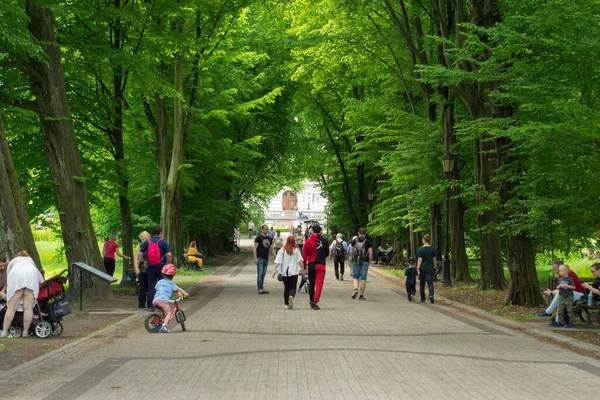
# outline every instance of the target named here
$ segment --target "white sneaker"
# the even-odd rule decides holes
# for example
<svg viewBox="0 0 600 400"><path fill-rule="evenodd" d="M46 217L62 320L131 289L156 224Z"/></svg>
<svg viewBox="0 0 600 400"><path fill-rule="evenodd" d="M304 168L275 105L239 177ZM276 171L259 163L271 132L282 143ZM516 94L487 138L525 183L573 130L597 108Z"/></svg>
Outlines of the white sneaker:
<svg viewBox="0 0 600 400"><path fill-rule="evenodd" d="M289 309L293 309L294 305L294 298L291 296L289 296Z"/></svg>
<svg viewBox="0 0 600 400"><path fill-rule="evenodd" d="M287 305L284 305L284 310L287 310L291 308Z"/></svg>

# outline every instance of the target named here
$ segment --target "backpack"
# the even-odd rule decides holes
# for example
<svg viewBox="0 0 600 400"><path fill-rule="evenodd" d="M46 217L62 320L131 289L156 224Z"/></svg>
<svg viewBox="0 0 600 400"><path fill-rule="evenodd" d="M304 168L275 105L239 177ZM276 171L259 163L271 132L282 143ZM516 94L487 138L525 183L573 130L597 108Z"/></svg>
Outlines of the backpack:
<svg viewBox="0 0 600 400"><path fill-rule="evenodd" d="M336 243L334 249L334 257L339 260L341 259L342 260L344 259L345 253L343 246L343 242L340 242L336 240Z"/></svg>
<svg viewBox="0 0 600 400"><path fill-rule="evenodd" d="M156 243L152 243L150 239L148 247L147 252L148 263L151 265L159 265L161 262L161 253L160 249L159 244L163 239L164 238L160 238Z"/></svg>
<svg viewBox="0 0 600 400"><path fill-rule="evenodd" d="M363 263L365 260L365 245L366 239L362 241L362 242L357 239L354 245L353 254L352 253L353 261L356 263Z"/></svg>

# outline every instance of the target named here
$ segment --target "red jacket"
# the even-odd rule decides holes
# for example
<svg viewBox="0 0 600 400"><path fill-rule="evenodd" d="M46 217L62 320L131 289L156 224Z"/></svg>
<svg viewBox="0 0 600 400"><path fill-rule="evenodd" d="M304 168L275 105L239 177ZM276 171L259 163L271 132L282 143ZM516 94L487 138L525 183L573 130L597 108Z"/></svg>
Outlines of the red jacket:
<svg viewBox="0 0 600 400"><path fill-rule="evenodd" d="M305 241L302 255L304 268L309 264L319 264L326 265L326 259L329 254L329 247L327 239L316 234L313 234Z"/></svg>

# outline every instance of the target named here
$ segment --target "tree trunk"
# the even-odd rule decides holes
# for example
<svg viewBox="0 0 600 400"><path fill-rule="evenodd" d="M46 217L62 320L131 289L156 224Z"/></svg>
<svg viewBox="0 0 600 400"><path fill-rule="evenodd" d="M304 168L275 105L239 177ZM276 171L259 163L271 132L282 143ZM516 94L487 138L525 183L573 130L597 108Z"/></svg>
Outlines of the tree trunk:
<svg viewBox="0 0 600 400"><path fill-rule="evenodd" d="M543 299L540 291L538 278L536 273L535 262L535 255L530 238L522 234L506 237L507 247L507 262L511 277L507 304L527 306L539 306L543 304Z"/></svg>
<svg viewBox="0 0 600 400"><path fill-rule="evenodd" d="M26 66L33 94L35 95L40 117L44 148L48 161L60 218L63 239L68 263L83 262L103 271L104 267L90 216L88 195L67 96L59 49L54 30L54 18L50 9L36 6L33 0L26 0L25 5L29 20L29 30L42 48L45 56L44 60L31 59ZM100 299L111 296L110 286L106 283L95 280L91 291L86 289L86 296Z"/></svg>
<svg viewBox="0 0 600 400"><path fill-rule="evenodd" d="M464 233L464 215L465 209L461 197L460 186L456 183L460 181L458 161L458 156L450 176L451 184L450 191L449 212L450 238L451 264L452 278L459 281L467 281L471 280L466 251L466 247ZM440 109L442 129L442 134L445 154L450 153L453 145L457 142L456 136L454 114L454 95L450 92L449 88L444 86L439 89L441 101Z"/></svg>
<svg viewBox="0 0 600 400"><path fill-rule="evenodd" d="M436 203L432 203L430 207L430 220L431 244L439 250L436 257L438 261L442 261L442 250L445 243L444 242L445 239L442 234L442 212L440 204Z"/></svg>
<svg viewBox="0 0 600 400"><path fill-rule="evenodd" d="M478 228L480 249L481 271L481 276L480 289L485 290L492 289L501 290L506 287L506 283L503 270L500 237L495 228L497 221L497 210L494 208L488 208L478 214ZM497 156L496 141L488 137L475 139L475 158L476 184L480 186L477 201L477 205L484 205L488 200L489 196L497 191L496 185L493 180L497 166Z"/></svg>
<svg viewBox="0 0 600 400"><path fill-rule="evenodd" d="M26 206L24 202L17 174L13 164L9 146L6 137L1 113L0 116L0 192L4 195L0 195L0 252L9 258L20 251L25 249L32 258L39 269L43 270L37 249L35 245L31 230Z"/></svg>

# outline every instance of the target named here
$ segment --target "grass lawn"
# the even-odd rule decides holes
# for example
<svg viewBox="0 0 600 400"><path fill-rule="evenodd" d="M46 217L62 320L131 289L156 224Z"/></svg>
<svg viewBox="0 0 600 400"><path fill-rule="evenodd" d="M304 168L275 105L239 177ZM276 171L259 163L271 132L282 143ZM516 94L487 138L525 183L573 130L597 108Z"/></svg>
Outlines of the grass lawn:
<svg viewBox="0 0 600 400"><path fill-rule="evenodd" d="M68 268L67 262L61 250L62 242L56 241L38 241L36 244L45 273L45 277L48 278L59 273ZM201 272L179 269L173 280L179 286L185 288L189 287L202 279L216 269L216 267L207 267ZM115 272L114 277L119 280L111 285L113 292L125 294L129 293L133 294L135 290L132 285L121 285L121 280L124 264L128 265L129 261L117 257ZM133 265L129 268L133 271ZM66 286L68 289L68 282Z"/></svg>

